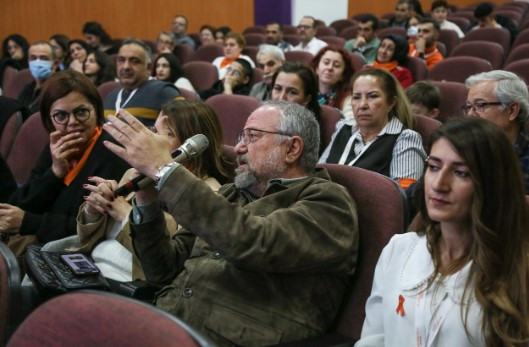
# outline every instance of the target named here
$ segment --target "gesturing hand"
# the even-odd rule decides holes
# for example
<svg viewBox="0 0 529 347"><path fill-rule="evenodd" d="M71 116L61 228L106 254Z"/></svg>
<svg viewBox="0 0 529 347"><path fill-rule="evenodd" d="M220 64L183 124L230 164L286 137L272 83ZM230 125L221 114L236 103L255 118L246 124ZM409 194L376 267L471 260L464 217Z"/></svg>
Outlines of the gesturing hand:
<svg viewBox="0 0 529 347"><path fill-rule="evenodd" d="M139 121L127 111L120 110L118 115L120 118L112 116L108 116L108 122L104 124L104 129L118 142L123 146L120 146L108 141L103 142L107 148L126 161L133 167L150 178L154 179L158 169L162 166L172 161L170 150L169 140L167 136L155 134L149 130Z"/></svg>
<svg viewBox="0 0 529 347"><path fill-rule="evenodd" d="M6 233L15 234L19 232L25 213L21 208L12 205L0 203L0 233Z"/></svg>
<svg viewBox="0 0 529 347"><path fill-rule="evenodd" d="M52 170L55 175L60 178L63 178L73 168L72 157L73 157L78 155L80 146L84 140L79 132L63 135L62 131L55 131L50 134L50 150L52 158Z"/></svg>
<svg viewBox="0 0 529 347"><path fill-rule="evenodd" d="M89 196L85 197L86 203L84 208L86 213L95 214L99 213L102 214L107 214L117 221L122 221L126 219L132 207L125 199L124 197L118 197L116 198L114 193L118 186L117 182L113 180L106 180L99 177L95 176L89 178L89 181L95 183L95 185L85 184L83 187L91 192Z"/></svg>

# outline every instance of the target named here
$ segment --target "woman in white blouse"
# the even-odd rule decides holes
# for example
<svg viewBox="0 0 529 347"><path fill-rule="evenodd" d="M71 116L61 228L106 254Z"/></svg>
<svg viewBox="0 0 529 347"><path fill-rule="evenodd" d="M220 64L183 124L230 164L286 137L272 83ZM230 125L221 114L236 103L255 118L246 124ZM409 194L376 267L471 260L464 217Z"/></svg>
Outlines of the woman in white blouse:
<svg viewBox="0 0 529 347"><path fill-rule="evenodd" d="M448 123L433 135L431 153L427 160L427 166L417 194L421 220L416 231L394 236L383 251L377 264L372 291L366 305L366 316L361 337L355 346L445 346L449 347L482 346L526 346L529 341L529 258L529 216L524 194L523 181L517 157L509 140L501 130L489 122L478 118L460 118Z"/></svg>
<svg viewBox="0 0 529 347"><path fill-rule="evenodd" d="M330 143L320 158L319 163L335 163L359 167L385 175L396 181L405 189L421 177L424 165L426 154L423 148L421 136L413 130L413 117L410 105L400 84L392 74L382 69L371 68L357 72L352 79L352 104L354 119L348 119L339 121Z"/></svg>

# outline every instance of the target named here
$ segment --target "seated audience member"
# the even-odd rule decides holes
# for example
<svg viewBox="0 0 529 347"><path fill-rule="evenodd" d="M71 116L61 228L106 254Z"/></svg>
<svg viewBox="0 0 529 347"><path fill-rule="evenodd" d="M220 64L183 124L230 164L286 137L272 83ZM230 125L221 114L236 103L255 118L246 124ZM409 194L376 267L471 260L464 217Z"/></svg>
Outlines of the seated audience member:
<svg viewBox="0 0 529 347"><path fill-rule="evenodd" d="M377 17L371 14L365 14L359 19L358 28L358 36L354 39L348 40L345 44L345 49L351 52L361 54L364 58L366 64L372 64L376 57L378 48L380 44L380 41L376 34L379 23Z"/></svg>
<svg viewBox="0 0 529 347"><path fill-rule="evenodd" d="M168 82L174 84L177 88L181 88L194 92L196 92L191 83L188 79L184 77L184 73L180 62L176 56L172 53L163 53L158 56L154 62L153 66L152 75L155 79L162 81Z"/></svg>
<svg viewBox="0 0 529 347"><path fill-rule="evenodd" d="M413 84L413 77L411 71L405 66L408 60L408 56L409 46L407 40L403 36L392 34L383 38L377 52L377 57L372 66L373 67L383 69L393 74L397 79L403 88L406 88Z"/></svg>
<svg viewBox="0 0 529 347"><path fill-rule="evenodd" d="M49 42L55 52L56 59L59 61L57 67L58 71L62 71L66 69L69 65L69 45L70 39L66 35L60 34L56 34L51 36Z"/></svg>
<svg viewBox="0 0 529 347"><path fill-rule="evenodd" d="M440 112L441 93L438 87L428 81L417 81L408 88L406 90L406 95L411 105L414 116L420 115L431 118L437 118Z"/></svg>
<svg viewBox="0 0 529 347"><path fill-rule="evenodd" d="M216 43L215 42L215 38L214 34L215 32L215 28L209 25L203 25L200 29L200 39L201 45L212 44Z"/></svg>
<svg viewBox="0 0 529 347"><path fill-rule="evenodd" d="M93 176L89 181L93 184L86 186L90 193L85 202L81 207L77 219L77 237L63 239L51 242L45 246L46 250L64 251L75 247L76 251L89 252L105 277L118 281L146 280L138 259L134 254L130 237L130 227L128 221L128 217L132 208L130 202L134 195L133 193L126 197L115 197L114 193L118 186L130 181L133 176L133 168L125 173L119 184L115 181ZM162 110L154 125L153 131L162 136L167 136L169 140L169 150L173 152L180 147L183 141L197 134L203 134L209 139L209 145L199 157L185 163L185 167L197 177L201 179L214 191L218 191L222 183L225 183L228 175L222 164L222 148L223 138L220 123L213 109L202 101L172 100L163 105ZM169 232L174 235L178 227L172 217L164 213Z"/></svg>
<svg viewBox="0 0 529 347"><path fill-rule="evenodd" d="M408 43L415 43L417 39L418 33L418 28L420 23L423 18L422 16L417 15L413 15L408 18L406 29L407 29L407 37Z"/></svg>
<svg viewBox="0 0 529 347"><path fill-rule="evenodd" d="M327 43L315 37L316 31L315 25L315 21L314 17L309 16L305 16L301 18L300 22L297 27L298 34L300 38L301 42L299 44L292 48L292 50L296 50L305 51L310 53L315 56L323 47L327 46Z"/></svg>
<svg viewBox="0 0 529 347"><path fill-rule="evenodd" d="M326 46L315 56L311 63L311 66L315 72L318 80L318 101L320 105L325 105L337 108L342 110L347 102L350 103L350 81L353 74L353 68L349 59L348 54L343 48L339 48L335 46Z"/></svg>
<svg viewBox="0 0 529 347"><path fill-rule="evenodd" d="M448 2L445 0L435 0L431 6L431 14L432 18L438 22L440 26L440 29L446 29L456 31L460 39L464 38L464 34L458 25L454 23L447 20L448 13L450 9Z"/></svg>
<svg viewBox="0 0 529 347"><path fill-rule="evenodd" d="M302 105L312 112L321 128L322 124L322 111L317 97L318 93L318 85L317 78L312 69L305 65L300 63L287 62L275 73L272 79L272 91L271 100L281 100Z"/></svg>
<svg viewBox="0 0 529 347"><path fill-rule="evenodd" d="M248 61L253 69L255 64L250 57L242 54L242 52L246 44L244 37L240 33L230 32L224 37L224 41L223 45L224 49L224 56L217 57L212 63L218 70L219 74L219 80L223 79L227 71L227 69L233 61L240 58Z"/></svg>
<svg viewBox="0 0 529 347"><path fill-rule="evenodd" d="M6 202L12 193L17 189L17 185L15 180L10 170L10 169L1 153L0 155L0 181L2 185L2 189L0 189L0 203ZM2 206L0 204L0 212Z"/></svg>
<svg viewBox="0 0 529 347"><path fill-rule="evenodd" d="M121 109L125 109L143 123L147 125L153 125L161 109L162 104L180 95L178 89L172 84L152 79L150 79L152 68L152 53L150 47L143 42L134 38L130 38L123 41L117 57L117 74L121 87L111 92L104 101L105 117L109 115L114 114Z"/></svg>
<svg viewBox="0 0 529 347"><path fill-rule="evenodd" d="M255 84L252 88L249 95L259 100L264 101L270 99L272 87L272 80L273 76L281 67L285 62L285 57L283 51L277 46L266 44L260 46L257 56L258 67L263 71L263 81Z"/></svg>
<svg viewBox="0 0 529 347"><path fill-rule="evenodd" d="M234 184L223 185L218 194L183 166L172 162L167 140L152 134L133 118L125 115L119 119L111 116L105 129L116 138L123 139L121 146L109 144L109 147L142 173L157 181L156 186L136 193L130 222L132 240L148 282L167 286L156 296L155 305L177 316L221 345L272 345L320 335L328 331L339 309L349 276L354 272L358 247L358 227L355 205L345 188L331 181L325 169L315 169L319 144L318 124L308 110L296 104L272 101L265 103L250 115L235 148L239 164ZM167 206L167 212L183 227L171 240L160 205Z"/></svg>
<svg viewBox="0 0 529 347"><path fill-rule="evenodd" d="M389 24L390 27L397 26L405 28L408 18L412 13L411 14L412 9L410 4L408 0L398 0L395 10L395 15L394 17L390 19Z"/></svg>
<svg viewBox="0 0 529 347"><path fill-rule="evenodd" d="M70 58L70 62L68 68L83 73L83 65L90 51L90 48L84 40L74 39L69 42L69 49L68 47Z"/></svg>
<svg viewBox="0 0 529 347"><path fill-rule="evenodd" d="M8 216L0 226L0 232L12 235L9 246L17 255L21 255L26 245L51 241L75 234L76 228L76 216L79 208L88 192L84 187L89 177L96 176L119 179L128 167L126 163L104 147L103 142L111 139L103 133L101 127L104 121L102 102L95 85L83 74L70 70L53 74L43 85L40 100L40 108L41 118L45 128L50 134L50 143L43 151L27 182L9 198L9 204L0 204L0 215Z"/></svg>
<svg viewBox="0 0 529 347"><path fill-rule="evenodd" d="M106 82L114 81L116 77L115 72L116 71L114 63L110 57L106 53L96 50L88 54L87 58L84 63L83 67L83 71L85 75L89 77L96 86L96 87Z"/></svg>
<svg viewBox="0 0 529 347"><path fill-rule="evenodd" d="M444 58L437 48L436 42L439 36L439 32L440 30L439 25L435 20L428 18L424 18L420 23L418 29L418 36L416 41L410 45L409 56L418 57L425 60L425 61L429 70Z"/></svg>
<svg viewBox="0 0 529 347"><path fill-rule="evenodd" d="M4 39L2 46L2 56L0 60L0 87L3 82L3 76L5 68L9 66L13 68L18 71L28 67L28 54L29 44L26 39L22 36L18 34L13 34Z"/></svg>
<svg viewBox="0 0 529 347"><path fill-rule="evenodd" d="M274 22L269 22L266 26L266 43L270 45L274 45L280 48L284 52L292 50L293 46L289 43L283 40L283 25L276 21L272 21Z"/></svg>
<svg viewBox="0 0 529 347"><path fill-rule="evenodd" d="M228 67L224 78L215 82L211 88L199 92L199 96L203 101L215 95L222 94L226 94L249 95L250 91L250 82L252 74L252 68L247 60L239 58L232 62Z"/></svg>
<svg viewBox="0 0 529 347"><path fill-rule="evenodd" d="M227 34L231 32L232 32L231 28L227 26L224 26L217 28L214 33L215 41L217 44L224 45L224 41Z"/></svg>
<svg viewBox="0 0 529 347"><path fill-rule="evenodd" d="M188 24L188 20L186 16L179 14L174 17L172 24L172 31L175 36L176 44L184 44L188 45L194 49L196 45L194 41L191 37L187 35Z"/></svg>
<svg viewBox="0 0 529 347"><path fill-rule="evenodd" d="M421 177L426 155L423 148L421 136L413 130L413 116L404 91L394 76L385 70L372 68L356 73L352 80L352 104L355 121L349 120L342 120L338 122L330 144L326 148L319 161L321 163L335 163L359 167L380 173L396 181L405 189Z"/></svg>
<svg viewBox="0 0 529 347"><path fill-rule="evenodd" d="M418 15L422 17L424 17L424 13L422 7L422 6L419 0L408 0L409 8L409 15L411 16Z"/></svg>
<svg viewBox="0 0 529 347"><path fill-rule="evenodd" d="M169 53L173 53L173 51L176 45L176 41L175 37L173 33L169 31L162 31L158 34L157 41L157 50L156 54Z"/></svg>
<svg viewBox="0 0 529 347"><path fill-rule="evenodd" d="M25 85L17 98L17 101L29 110L29 115L39 111L39 98L43 83L51 76L55 73L57 66L57 61L52 47L47 41L38 41L30 45L28 52L29 62L29 69L34 80L28 84Z"/></svg>
<svg viewBox="0 0 529 347"><path fill-rule="evenodd" d="M421 220L416 230L393 237L380 256L376 267L371 294L366 304L366 316L361 337L355 346L411 346L426 345L445 346L525 346L529 340L528 288L529 220L523 189L523 183L516 157L509 140L498 127L479 119L459 118L450 121L433 135L431 150L417 196Z"/></svg>
<svg viewBox="0 0 529 347"><path fill-rule="evenodd" d="M107 32L105 30L100 23L96 22L86 22L83 27L82 31L86 41L89 47L93 50L98 50L110 55L118 53L118 47Z"/></svg>
<svg viewBox="0 0 529 347"><path fill-rule="evenodd" d="M471 29L473 30L483 28L505 28L510 32L511 36L511 43L513 42L518 32L517 24L514 23L512 19L506 16L502 15L495 15L494 10L493 3L485 2L480 4L475 8L474 12L474 16L479 23Z"/></svg>
<svg viewBox="0 0 529 347"><path fill-rule="evenodd" d="M463 108L465 115L483 118L495 124L503 130L513 145L523 172L525 183L526 194L529 194L529 133L528 129L529 107L529 94L526 83L520 77L513 73L507 71L495 70L474 75L467 78L466 85L469 90L466 104Z"/></svg>

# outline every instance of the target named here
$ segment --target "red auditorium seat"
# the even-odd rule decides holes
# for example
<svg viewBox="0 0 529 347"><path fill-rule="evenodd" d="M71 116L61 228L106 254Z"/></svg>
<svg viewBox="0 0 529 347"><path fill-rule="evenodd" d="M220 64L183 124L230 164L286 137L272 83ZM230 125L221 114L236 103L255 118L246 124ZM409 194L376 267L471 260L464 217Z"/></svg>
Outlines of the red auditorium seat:
<svg viewBox="0 0 529 347"><path fill-rule="evenodd" d="M252 33L265 34L266 34L266 28L262 26L251 26L244 29L243 34L243 35Z"/></svg>
<svg viewBox="0 0 529 347"><path fill-rule="evenodd" d="M456 46L452 52L451 57L464 56L471 56L481 58L490 62L493 70L500 69L503 65L504 56L504 52L502 46L495 42L485 41L466 41L468 42L463 42Z"/></svg>
<svg viewBox="0 0 529 347"><path fill-rule="evenodd" d="M191 82L195 90L198 92L205 90L211 87L218 79L218 72L217 68L210 63L202 61L192 61L187 63L182 66L184 72L184 76Z"/></svg>
<svg viewBox="0 0 529 347"><path fill-rule="evenodd" d="M21 278L19 266L15 256L5 243L0 242L0 328L0 345L4 346L11 335L19 323L21 317L20 313L21 309L21 290L20 286Z"/></svg>
<svg viewBox="0 0 529 347"><path fill-rule="evenodd" d="M436 119L444 123L451 118L463 116L462 107L465 103L467 98L468 90L464 84L460 82L438 81L432 81L433 84L438 87L441 93L440 108L440 112L438 118Z"/></svg>
<svg viewBox="0 0 529 347"><path fill-rule="evenodd" d="M467 77L478 73L492 70L491 64L487 61L483 59L474 57L463 56L459 57L450 57L443 60L436 64L429 72L428 79L439 81L452 81L464 83Z"/></svg>
<svg viewBox="0 0 529 347"><path fill-rule="evenodd" d="M198 47L191 59L191 61L203 61L211 63L216 58L224 55L224 51L222 45L216 44L208 44Z"/></svg>
<svg viewBox="0 0 529 347"><path fill-rule="evenodd" d="M324 36L336 36L337 32L336 31L333 27L322 26L318 26L316 29L316 35L318 38Z"/></svg>
<svg viewBox="0 0 529 347"><path fill-rule="evenodd" d="M246 42L246 46L256 46L256 47L266 42L266 35L265 35L261 33L248 33L243 35Z"/></svg>
<svg viewBox="0 0 529 347"><path fill-rule="evenodd" d="M336 31L337 34L341 34L339 33L344 29L355 25L356 22L352 20L348 19L339 19L341 20L336 20L330 24L330 27L333 27Z"/></svg>

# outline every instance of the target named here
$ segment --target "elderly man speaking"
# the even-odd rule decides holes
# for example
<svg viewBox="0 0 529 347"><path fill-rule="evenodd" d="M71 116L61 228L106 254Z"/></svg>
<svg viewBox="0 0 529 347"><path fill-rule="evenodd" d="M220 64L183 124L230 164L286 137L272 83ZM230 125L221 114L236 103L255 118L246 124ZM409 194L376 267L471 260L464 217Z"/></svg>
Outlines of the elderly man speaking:
<svg viewBox="0 0 529 347"><path fill-rule="evenodd" d="M201 331L220 345L269 345L321 335L328 330L338 311L349 276L354 272L358 246L358 224L355 204L345 188L331 181L325 169L314 169L318 158L319 138L318 124L311 112L298 105L276 101L265 103L251 114L235 148L239 165L234 184L223 185L218 195L181 165L172 162L166 137L151 133L135 118L123 115L123 121L112 116L104 127L123 147L107 142L107 147L128 162L140 172L156 181L156 186L137 192L131 217L133 243L148 280L155 284L167 286L157 294L156 305L174 314ZM170 240L160 206L164 206L183 228Z"/></svg>

